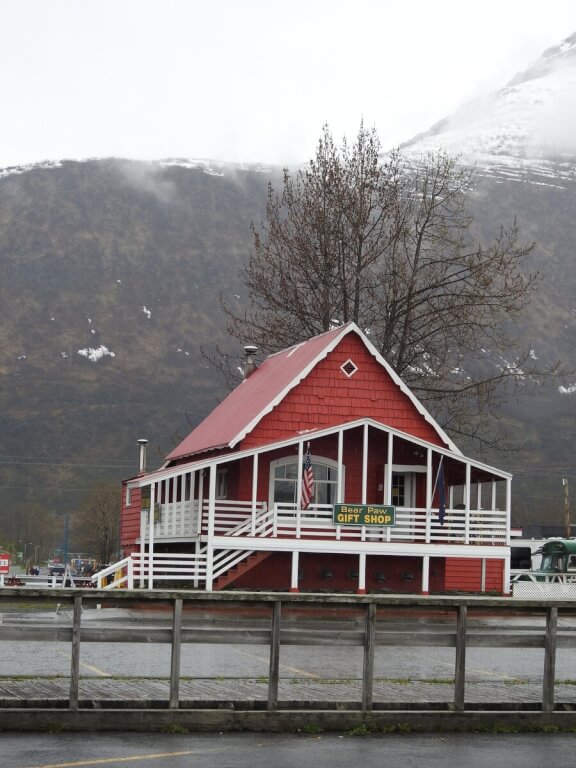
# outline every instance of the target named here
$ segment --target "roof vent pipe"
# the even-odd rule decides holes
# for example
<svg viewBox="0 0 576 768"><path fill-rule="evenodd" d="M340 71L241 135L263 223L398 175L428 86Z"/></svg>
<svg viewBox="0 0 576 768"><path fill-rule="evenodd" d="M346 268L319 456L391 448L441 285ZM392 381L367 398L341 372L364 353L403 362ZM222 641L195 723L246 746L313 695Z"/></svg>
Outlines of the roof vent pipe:
<svg viewBox="0 0 576 768"><path fill-rule="evenodd" d="M146 455L148 439L138 439L139 453L139 474L144 474L146 471Z"/></svg>
<svg viewBox="0 0 576 768"><path fill-rule="evenodd" d="M243 370L243 376L245 381L257 368L257 366L254 360L254 356L258 351L258 347L253 345L246 345L244 348L245 356L245 360Z"/></svg>

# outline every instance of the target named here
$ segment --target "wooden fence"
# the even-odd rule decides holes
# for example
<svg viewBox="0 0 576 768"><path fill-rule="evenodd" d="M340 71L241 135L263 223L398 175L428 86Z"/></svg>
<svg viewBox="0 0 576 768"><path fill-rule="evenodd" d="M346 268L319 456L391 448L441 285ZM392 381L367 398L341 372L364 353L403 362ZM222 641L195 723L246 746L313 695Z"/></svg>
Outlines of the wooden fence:
<svg viewBox="0 0 576 768"><path fill-rule="evenodd" d="M555 708L555 673L557 648L576 648L576 625L559 627L559 617L576 618L576 602L526 601L494 597L441 597L219 592L120 590L113 592L88 589L57 589L17 588L0 588L0 612L10 611L10 606L32 603L37 609L56 604L72 609L72 621L67 626L44 624L35 626L0 621L0 657L3 642L44 640L71 642L71 661L68 709L79 710L80 650L83 642L132 643L168 643L171 647L168 710L180 708L181 652L183 643L261 644L269 647L266 709L273 712L283 706L279 698L279 669L281 648L287 645L320 646L325 649L339 645L362 647L363 658L360 702L353 703L362 713L370 713L374 706L375 654L376 647L454 647L453 701L448 706L454 712L466 712L466 652L470 647L544 648L544 661L541 673L541 713L552 713ZM148 622L135 622L116 628L82 621L83 609L102 607L164 610L167 620L154 627ZM532 618L531 631L514 629L506 624L510 616ZM418 630L403 628L398 615L417 617ZM471 630L469 618L480 614L498 619L487 624L478 621ZM442 623L433 626L432 617L442 617ZM34 702L22 702L23 707L32 707Z"/></svg>

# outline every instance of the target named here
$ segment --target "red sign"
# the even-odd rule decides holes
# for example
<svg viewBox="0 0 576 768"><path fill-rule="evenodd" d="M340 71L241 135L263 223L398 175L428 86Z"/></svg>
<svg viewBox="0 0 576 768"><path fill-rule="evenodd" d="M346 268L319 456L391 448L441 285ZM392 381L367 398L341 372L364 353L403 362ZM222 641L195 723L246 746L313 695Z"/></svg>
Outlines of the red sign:
<svg viewBox="0 0 576 768"><path fill-rule="evenodd" d="M4 574L9 573L10 565L10 555L6 553L0 553L0 574Z"/></svg>

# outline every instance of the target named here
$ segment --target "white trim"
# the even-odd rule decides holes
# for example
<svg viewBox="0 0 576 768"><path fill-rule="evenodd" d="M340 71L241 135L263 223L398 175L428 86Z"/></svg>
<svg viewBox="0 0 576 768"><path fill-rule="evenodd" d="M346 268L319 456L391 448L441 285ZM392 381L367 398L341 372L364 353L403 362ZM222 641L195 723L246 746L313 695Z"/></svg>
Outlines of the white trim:
<svg viewBox="0 0 576 768"><path fill-rule="evenodd" d="M304 439L312 440L363 426L365 424L373 428L407 440L415 445L431 449L438 454L450 457L458 461L469 463L472 467L496 476L501 480L512 480L512 474L479 461L465 457L460 452L456 455L451 451L399 430L368 418L364 418L352 422L307 432ZM190 471L194 469L206 469L213 465L235 461L258 454L266 453L287 447L297 445L303 438L303 434L296 437L248 449L211 458L160 469L145 475L139 476L127 481L132 488L146 486L155 481L163 478L181 474L184 471Z"/></svg>
<svg viewBox="0 0 576 768"><path fill-rule="evenodd" d="M297 477L293 479L297 486L297 495L295 502L300 509L302 481L303 449L303 442L302 449L298 455L290 454L271 461L269 465L269 479L268 502L271 507L276 503L274 498L275 474L275 470L281 466L291 464L297 464L299 471ZM336 483L332 483L335 488L335 496L338 500L338 490L340 486L340 475L342 475L342 488L346 487L344 481L345 467L343 464L341 469L338 462L323 456L311 453L312 467L319 466L326 466L336 470L338 473L338 479ZM315 485L319 480L315 474L314 479Z"/></svg>
<svg viewBox="0 0 576 768"><path fill-rule="evenodd" d="M500 560L509 557L509 547L496 545L432 544L405 542L395 542L347 541L344 545L342 541L332 540L287 539L248 537L237 538L226 536L214 536L213 545L215 549L268 551L292 551L347 555L364 553L369 555L422 557L426 555L437 557Z"/></svg>
<svg viewBox="0 0 576 768"><path fill-rule="evenodd" d="M300 371L295 378L246 425L237 436L228 443L229 447L233 448L250 433L266 414L270 413L286 396L293 389L316 367L319 362L327 357L349 333L356 333L363 342L370 353L385 370L393 381L408 398L417 410L432 427L453 453L462 455L460 450L416 397L355 323L350 321L334 337L311 362ZM289 348L288 355L292 354L293 348ZM284 354L288 350L282 350L279 354ZM309 342L305 342L296 346L301 346Z"/></svg>
<svg viewBox="0 0 576 768"><path fill-rule="evenodd" d="M359 369L357 365L350 358L340 366L340 369L347 378L351 378ZM350 373L345 369L352 368Z"/></svg>

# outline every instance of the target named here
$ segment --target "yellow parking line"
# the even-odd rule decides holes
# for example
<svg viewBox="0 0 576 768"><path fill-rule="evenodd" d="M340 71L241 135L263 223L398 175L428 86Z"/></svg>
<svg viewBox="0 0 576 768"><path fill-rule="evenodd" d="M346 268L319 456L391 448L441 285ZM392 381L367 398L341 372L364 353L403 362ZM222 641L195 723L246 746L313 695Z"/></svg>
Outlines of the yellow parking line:
<svg viewBox="0 0 576 768"><path fill-rule="evenodd" d="M34 768L77 768L81 766L92 766L141 760L148 760L163 759L172 757L192 755L195 752L191 750L189 751L172 752L151 754L137 755L122 757L107 758L86 760L70 762L64 762L53 764L44 764Z"/></svg>
<svg viewBox="0 0 576 768"><path fill-rule="evenodd" d="M80 667L92 672L102 677L112 677L113 675L102 670L97 667L87 663L80 661ZM62 650L57 650L58 654L65 657L67 659L71 659L70 653Z"/></svg>
<svg viewBox="0 0 576 768"><path fill-rule="evenodd" d="M314 679L319 679L322 677L320 675L303 670L296 667L280 664L281 668L295 673L300 675ZM254 659L267 663L270 660L266 658L258 656L255 654L244 651L236 650L238 654L247 656Z"/></svg>

